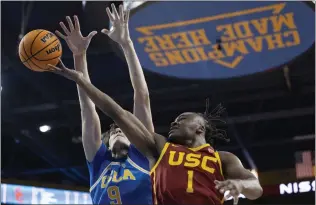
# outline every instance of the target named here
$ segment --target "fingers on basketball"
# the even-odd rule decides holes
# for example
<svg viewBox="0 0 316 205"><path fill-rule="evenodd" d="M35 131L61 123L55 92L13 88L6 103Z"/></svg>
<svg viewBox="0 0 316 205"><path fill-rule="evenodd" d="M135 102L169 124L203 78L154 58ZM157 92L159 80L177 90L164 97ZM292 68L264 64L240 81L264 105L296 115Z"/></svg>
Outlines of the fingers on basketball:
<svg viewBox="0 0 316 205"><path fill-rule="evenodd" d="M48 70L50 72L57 73L62 71L59 67L51 65L50 63L48 66L49 67Z"/></svg>
<svg viewBox="0 0 316 205"><path fill-rule="evenodd" d="M57 64L61 67L60 68L64 70L68 68L64 65L64 64L60 58L59 60L59 64Z"/></svg>
<svg viewBox="0 0 316 205"><path fill-rule="evenodd" d="M49 65L49 71L52 72L60 74L61 73L69 69L63 64L63 63L61 59L59 59L59 62L57 66L51 65Z"/></svg>

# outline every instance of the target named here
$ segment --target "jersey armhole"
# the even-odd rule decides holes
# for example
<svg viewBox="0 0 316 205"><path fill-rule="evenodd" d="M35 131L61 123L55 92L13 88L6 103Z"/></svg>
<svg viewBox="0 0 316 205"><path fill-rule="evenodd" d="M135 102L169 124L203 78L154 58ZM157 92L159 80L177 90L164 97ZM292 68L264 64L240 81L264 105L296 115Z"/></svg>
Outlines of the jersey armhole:
<svg viewBox="0 0 316 205"><path fill-rule="evenodd" d="M155 153L153 157L158 160L161 155L161 154L163 150L166 145L167 142L168 144L168 139L165 137L159 134L155 133L152 135L154 136L155 146L156 144L155 149Z"/></svg>
<svg viewBox="0 0 316 205"><path fill-rule="evenodd" d="M223 173L222 162L218 151L215 151L214 154L216 158L218 161L219 166L221 175L225 178Z"/></svg>

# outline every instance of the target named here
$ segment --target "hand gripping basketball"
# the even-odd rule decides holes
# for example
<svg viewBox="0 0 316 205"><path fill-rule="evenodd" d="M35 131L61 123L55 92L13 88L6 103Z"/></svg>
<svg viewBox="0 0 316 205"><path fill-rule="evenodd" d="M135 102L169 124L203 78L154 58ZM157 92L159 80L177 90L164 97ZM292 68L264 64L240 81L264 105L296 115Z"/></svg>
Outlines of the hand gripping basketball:
<svg viewBox="0 0 316 205"><path fill-rule="evenodd" d="M97 31L91 31L87 37L83 37L81 33L80 26L80 24L77 16L74 16L74 20L75 24L74 24L69 16L67 16L66 19L68 23L69 28L68 30L63 22L59 23L63 30L66 35L64 35L60 32L57 29L55 32L59 37L65 40L68 46L73 53L75 55L79 55L85 53L88 48L90 43L93 36L97 34Z"/></svg>
<svg viewBox="0 0 316 205"><path fill-rule="evenodd" d="M49 67L49 71L62 76L68 79L72 80L76 82L80 80L83 76L83 74L82 72L71 69L69 69L65 66L61 60L60 58L59 61L59 67L52 65L48 65Z"/></svg>

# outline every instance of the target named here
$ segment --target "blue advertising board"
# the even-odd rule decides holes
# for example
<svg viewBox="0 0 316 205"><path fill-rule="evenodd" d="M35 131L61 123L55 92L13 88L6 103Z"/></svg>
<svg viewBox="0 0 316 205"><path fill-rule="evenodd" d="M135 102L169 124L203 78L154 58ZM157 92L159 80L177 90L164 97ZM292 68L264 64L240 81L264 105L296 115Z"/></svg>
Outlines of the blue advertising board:
<svg viewBox="0 0 316 205"><path fill-rule="evenodd" d="M1 204L92 204L92 201L89 192L83 192L68 190L56 189L39 187L20 185L11 184L7 184L1 183Z"/></svg>
<svg viewBox="0 0 316 205"><path fill-rule="evenodd" d="M253 74L259 72L285 64L301 54L309 48L315 40L315 12L306 3L297 1L290 2L258 1L223 1L187 2L164 1L160 2L149 3L136 11L130 18L129 24L130 32L137 53L143 67L153 72L174 77L188 79L218 79L236 77Z"/></svg>

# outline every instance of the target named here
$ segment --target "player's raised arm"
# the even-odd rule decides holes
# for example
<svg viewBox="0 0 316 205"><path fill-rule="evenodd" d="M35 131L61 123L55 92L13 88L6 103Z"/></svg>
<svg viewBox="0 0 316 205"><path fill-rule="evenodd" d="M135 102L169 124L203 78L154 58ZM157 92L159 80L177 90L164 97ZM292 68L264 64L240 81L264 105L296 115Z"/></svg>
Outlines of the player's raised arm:
<svg viewBox="0 0 316 205"><path fill-rule="evenodd" d="M247 199L254 200L258 198L262 195L263 191L258 179L248 170L244 168L241 162L234 154L227 152L219 152L222 161L223 167L223 174L227 180L222 182L216 181L216 188L220 190L223 194L226 191L230 191L230 195L234 197L235 204L237 204L239 193L243 194Z"/></svg>
<svg viewBox="0 0 316 205"><path fill-rule="evenodd" d="M82 127L82 138L86 159L90 162L93 160L102 142L101 139L101 133L100 120L93 103L82 89L78 85L77 87L81 111ZM75 69L83 73L83 77L89 82L90 82L87 66L86 52L93 36L98 32L92 31L87 37L83 37L80 30L80 26L79 21L77 16L74 16L74 24L69 16L66 17L68 24L69 28L66 27L62 21L60 24L65 34L65 36L58 31L55 33L60 37L65 40L68 46L73 53L74 63Z"/></svg>
<svg viewBox="0 0 316 205"><path fill-rule="evenodd" d="M60 68L55 66L50 65L51 71L55 73L65 77L76 82L86 93L96 106L108 116L113 119L115 123L119 126L129 139L138 149L141 152L150 160L158 155L161 147L157 148L156 143L159 139L159 145L162 144L161 141L165 140L162 136L158 135L147 130L145 126L131 113L123 108L119 105L110 97L98 89L84 78L82 72L80 72L66 68L60 60Z"/></svg>
<svg viewBox="0 0 316 205"><path fill-rule="evenodd" d="M122 48L124 52L127 63L129 68L129 72L132 84L134 91L134 108L133 112L136 117L140 120L149 131L154 132L154 128L152 120L151 108L150 104L149 93L147 85L142 68L133 45L133 43L130 38L128 24L129 15L129 11L123 11L123 7L124 6L120 5L118 13L113 3L112 6L112 14L109 8L106 9L107 13L112 24L111 30L103 29L102 32L107 35L113 40L117 42Z"/></svg>

